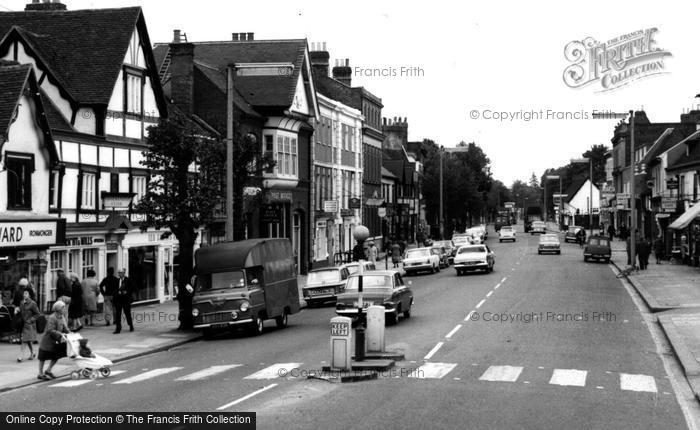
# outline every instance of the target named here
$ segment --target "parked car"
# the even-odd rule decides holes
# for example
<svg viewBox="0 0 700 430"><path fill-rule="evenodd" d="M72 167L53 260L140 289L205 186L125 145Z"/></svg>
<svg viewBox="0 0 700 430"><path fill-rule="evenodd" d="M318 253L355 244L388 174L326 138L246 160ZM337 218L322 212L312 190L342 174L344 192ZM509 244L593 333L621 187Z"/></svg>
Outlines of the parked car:
<svg viewBox="0 0 700 430"><path fill-rule="evenodd" d="M454 244L451 240L442 240L444 241L439 241L435 242L434 246L440 246L444 247L448 255L448 263L451 264L453 263L455 252L456 254L456 248Z"/></svg>
<svg viewBox="0 0 700 430"><path fill-rule="evenodd" d="M577 238L576 234L577 234L579 230L583 229L583 227L579 226L570 226L569 225L568 230L565 234L565 242L570 242L577 243Z"/></svg>
<svg viewBox="0 0 700 430"><path fill-rule="evenodd" d="M403 266L407 275L419 272L420 271L430 271L433 273L440 271L440 260L439 256L432 253L430 248L416 248L414 249L410 249L406 251L403 261Z"/></svg>
<svg viewBox="0 0 700 430"><path fill-rule="evenodd" d="M611 247L608 238L603 236L590 236L584 247L583 255L585 263L590 259L603 260L607 263L609 263L611 256Z"/></svg>
<svg viewBox="0 0 700 430"><path fill-rule="evenodd" d="M482 270L492 273L495 262L494 253L487 245L481 245L468 245L460 247L455 257L454 265L458 276L467 271Z"/></svg>
<svg viewBox="0 0 700 430"><path fill-rule="evenodd" d="M349 275L352 275L356 273L359 269L360 263L358 262L350 262L352 263L347 263L343 266L348 269ZM362 261L364 272L366 272L376 270L376 265L370 261Z"/></svg>
<svg viewBox="0 0 700 430"><path fill-rule="evenodd" d="M195 276L192 280L194 289L192 316L194 320L194 329L203 329L206 336L215 330L241 328L248 328L255 335L263 333L263 323L265 319L275 319L278 328L287 327L288 315L297 313L300 309L298 284L295 272L291 241L287 239L251 239L242 241L221 243L200 248L195 253Z"/></svg>
<svg viewBox="0 0 700 430"><path fill-rule="evenodd" d="M431 252L439 256L440 260L440 268L442 268L449 267L450 263L449 262L449 256L445 248L441 246L437 246L433 245L431 248Z"/></svg>
<svg viewBox="0 0 700 430"><path fill-rule="evenodd" d="M459 233L461 234L456 234L452 236L452 241L455 245L454 254L456 254L457 248L464 245L468 245L473 243L471 234L465 233Z"/></svg>
<svg viewBox="0 0 700 430"><path fill-rule="evenodd" d="M404 282L400 273L395 270L379 270L363 276L363 308L361 312L365 313L368 307L374 305L384 306L387 323L397 324L401 315L405 318L410 318L413 301L413 292ZM338 315L356 318L359 313L358 305L359 295L358 287L359 275L354 274L348 280L345 292L337 297L336 311Z"/></svg>
<svg viewBox="0 0 700 430"><path fill-rule="evenodd" d="M531 235L533 235L536 233L541 234L545 234L546 232L546 226L545 222L541 221L533 221L531 225L530 230Z"/></svg>
<svg viewBox="0 0 700 430"><path fill-rule="evenodd" d="M560 242L559 238L557 234L545 234L540 236L539 240L538 249L538 254L548 253L552 253L561 254Z"/></svg>
<svg viewBox="0 0 700 430"><path fill-rule="evenodd" d="M471 229L467 229L467 233L470 235L472 244L483 244L485 240L485 238L481 229L477 228L469 228Z"/></svg>
<svg viewBox="0 0 700 430"><path fill-rule="evenodd" d="M502 226L499 231L499 242L504 242L502 241L507 240L515 242L516 240L516 233L515 229L511 226Z"/></svg>
<svg viewBox="0 0 700 430"><path fill-rule="evenodd" d="M345 285L350 274L349 268L345 265L334 267L329 267L316 269L309 271L306 282L302 289L304 299L310 307L330 301L335 300L338 294L342 293L345 289Z"/></svg>

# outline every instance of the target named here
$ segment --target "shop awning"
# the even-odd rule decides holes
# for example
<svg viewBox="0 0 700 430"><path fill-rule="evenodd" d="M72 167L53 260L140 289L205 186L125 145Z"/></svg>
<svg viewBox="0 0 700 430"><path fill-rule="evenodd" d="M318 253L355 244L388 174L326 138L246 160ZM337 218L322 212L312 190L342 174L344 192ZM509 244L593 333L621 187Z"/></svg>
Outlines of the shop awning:
<svg viewBox="0 0 700 430"><path fill-rule="evenodd" d="M700 216L700 204L695 204L687 210L672 223L668 228L671 229L680 230L686 228L696 217Z"/></svg>

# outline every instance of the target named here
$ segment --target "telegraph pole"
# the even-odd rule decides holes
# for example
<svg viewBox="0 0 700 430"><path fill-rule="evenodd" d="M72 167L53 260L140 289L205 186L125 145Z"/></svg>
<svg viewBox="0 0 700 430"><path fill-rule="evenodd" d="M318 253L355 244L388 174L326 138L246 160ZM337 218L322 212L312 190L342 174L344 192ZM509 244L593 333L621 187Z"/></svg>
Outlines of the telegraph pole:
<svg viewBox="0 0 700 430"><path fill-rule="evenodd" d="M635 145L634 122L635 115L634 110L630 110L630 180L630 205L631 221L630 252L631 266L635 268L636 254L636 236L637 226L636 207L635 174L634 145Z"/></svg>

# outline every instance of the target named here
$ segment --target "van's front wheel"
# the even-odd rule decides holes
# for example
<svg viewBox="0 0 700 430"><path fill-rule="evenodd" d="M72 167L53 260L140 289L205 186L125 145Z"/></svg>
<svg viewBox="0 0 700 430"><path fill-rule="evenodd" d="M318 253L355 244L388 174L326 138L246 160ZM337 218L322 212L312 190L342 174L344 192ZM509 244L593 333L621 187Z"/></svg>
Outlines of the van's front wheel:
<svg viewBox="0 0 700 430"><path fill-rule="evenodd" d="M250 331L253 336L257 336L262 334L263 332L264 325L263 324L263 320L260 315L255 315L254 319L250 328Z"/></svg>
<svg viewBox="0 0 700 430"><path fill-rule="evenodd" d="M277 316L275 319L278 328L282 329L283 328L287 327L288 323L288 314L286 310L285 310L283 314L284 315Z"/></svg>

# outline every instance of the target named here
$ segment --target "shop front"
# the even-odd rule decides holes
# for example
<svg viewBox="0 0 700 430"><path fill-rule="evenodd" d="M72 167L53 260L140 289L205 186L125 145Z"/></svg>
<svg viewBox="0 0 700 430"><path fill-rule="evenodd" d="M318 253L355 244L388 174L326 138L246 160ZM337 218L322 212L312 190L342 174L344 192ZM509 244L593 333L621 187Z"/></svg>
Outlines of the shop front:
<svg viewBox="0 0 700 430"><path fill-rule="evenodd" d="M56 218L33 216L19 216L4 214L0 214L0 293L2 297L2 305L7 306L11 304L14 292L19 280L23 277L27 277L34 287L37 297L37 302L41 309L44 309L47 302L48 290L45 282L48 263L47 250L50 246L65 242L65 220Z"/></svg>

